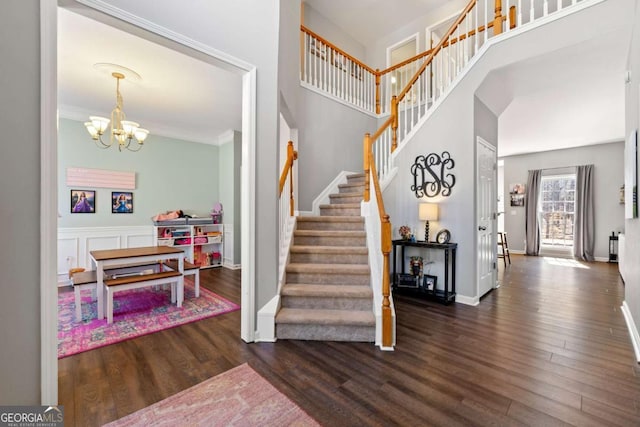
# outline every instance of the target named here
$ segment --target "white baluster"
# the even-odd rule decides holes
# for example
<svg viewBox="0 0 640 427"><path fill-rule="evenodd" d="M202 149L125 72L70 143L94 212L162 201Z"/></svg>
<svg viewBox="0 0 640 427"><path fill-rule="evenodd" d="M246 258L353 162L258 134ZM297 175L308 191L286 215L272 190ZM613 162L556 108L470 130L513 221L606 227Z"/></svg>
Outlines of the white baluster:
<svg viewBox="0 0 640 427"><path fill-rule="evenodd" d="M562 0L557 0L556 11L560 11L562 8Z"/></svg>
<svg viewBox="0 0 640 427"><path fill-rule="evenodd" d="M543 16L547 16L548 14L548 0L544 0L543 7Z"/></svg>
<svg viewBox="0 0 640 427"><path fill-rule="evenodd" d="M518 7L517 25L518 27L522 25L522 0L518 0L518 4L517 9Z"/></svg>
<svg viewBox="0 0 640 427"><path fill-rule="evenodd" d="M477 53L479 46L478 47L479 33L478 11L478 8L479 10L478 3L477 2L474 6L472 14L472 21L472 25L475 31L474 33L473 50L473 57ZM473 17L476 17L474 21Z"/></svg>
<svg viewBox="0 0 640 427"><path fill-rule="evenodd" d="M314 86L317 87L318 81L318 65L317 61L318 45L318 40L314 38L313 52L314 72Z"/></svg>
<svg viewBox="0 0 640 427"><path fill-rule="evenodd" d="M485 27L484 36L484 42L486 43L488 36L489 31L488 24L489 23L488 18L488 0L485 0L484 5L484 23Z"/></svg>
<svg viewBox="0 0 640 427"><path fill-rule="evenodd" d="M534 0L530 0L531 5L530 6L530 15L529 22L533 22L535 18L534 3L535 3Z"/></svg>

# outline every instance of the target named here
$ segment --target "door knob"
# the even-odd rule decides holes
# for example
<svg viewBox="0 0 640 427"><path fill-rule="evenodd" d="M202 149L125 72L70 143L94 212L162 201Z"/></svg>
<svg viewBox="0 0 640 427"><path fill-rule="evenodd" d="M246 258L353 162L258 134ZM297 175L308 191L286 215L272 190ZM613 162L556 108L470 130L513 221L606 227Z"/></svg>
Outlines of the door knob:
<svg viewBox="0 0 640 427"><path fill-rule="evenodd" d="M480 231L485 231L487 228L484 226L479 226L478 229Z"/></svg>

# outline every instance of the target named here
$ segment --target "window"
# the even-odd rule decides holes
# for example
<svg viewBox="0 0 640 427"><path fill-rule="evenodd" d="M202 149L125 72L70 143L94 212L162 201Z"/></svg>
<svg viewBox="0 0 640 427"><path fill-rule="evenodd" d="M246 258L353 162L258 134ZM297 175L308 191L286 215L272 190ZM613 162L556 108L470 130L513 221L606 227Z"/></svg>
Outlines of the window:
<svg viewBox="0 0 640 427"><path fill-rule="evenodd" d="M539 208L540 221L541 245L545 246L560 247L573 247L576 178L574 173L569 175L542 176L541 189Z"/></svg>

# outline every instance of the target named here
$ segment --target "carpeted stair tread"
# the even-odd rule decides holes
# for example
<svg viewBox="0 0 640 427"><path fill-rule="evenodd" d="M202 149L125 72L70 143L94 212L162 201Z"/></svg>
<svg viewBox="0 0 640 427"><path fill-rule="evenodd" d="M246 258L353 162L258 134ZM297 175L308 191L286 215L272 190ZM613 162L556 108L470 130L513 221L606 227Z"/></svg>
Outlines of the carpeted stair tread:
<svg viewBox="0 0 640 427"><path fill-rule="evenodd" d="M276 316L276 323L281 324L304 324L325 325L358 326L375 326L375 318L372 311L346 310L332 310L322 309L318 310L308 309L282 308Z"/></svg>
<svg viewBox="0 0 640 427"><path fill-rule="evenodd" d="M327 237L366 237L366 231L353 230L294 230L294 236Z"/></svg>
<svg viewBox="0 0 640 427"><path fill-rule="evenodd" d="M290 249L290 253L307 253L330 254L343 254L347 255L352 254L368 254L368 248L361 246L316 246L296 245L292 245Z"/></svg>
<svg viewBox="0 0 640 427"><path fill-rule="evenodd" d="M360 209L360 203L347 203L343 204L338 204L340 205L332 204L324 204L320 205L321 210L322 209L346 209L344 208Z"/></svg>
<svg viewBox="0 0 640 427"><path fill-rule="evenodd" d="M337 198L359 197L363 197L363 194L359 192L353 192L349 193L337 193L331 194L329 195L330 199Z"/></svg>
<svg viewBox="0 0 640 427"><path fill-rule="evenodd" d="M297 222L341 222L360 223L364 223L364 217L345 216L341 216L335 215L337 216L301 216L297 217ZM324 206L330 206L329 204Z"/></svg>
<svg viewBox="0 0 640 427"><path fill-rule="evenodd" d="M339 184L338 187L339 189L356 188L364 187L365 185L364 179L362 182L349 183Z"/></svg>
<svg viewBox="0 0 640 427"><path fill-rule="evenodd" d="M301 297L323 297L346 298L364 298L373 299L373 291L369 286L353 285L336 286L332 285L308 284L285 284L282 289L282 296Z"/></svg>
<svg viewBox="0 0 640 427"><path fill-rule="evenodd" d="M347 175L347 179L364 179L365 177L365 175L363 171L362 173L358 173L352 174Z"/></svg>
<svg viewBox="0 0 640 427"><path fill-rule="evenodd" d="M289 263L286 268L287 273L302 273L307 274L311 273L334 274L346 274L359 275L370 274L370 270L368 264L316 264L294 263Z"/></svg>

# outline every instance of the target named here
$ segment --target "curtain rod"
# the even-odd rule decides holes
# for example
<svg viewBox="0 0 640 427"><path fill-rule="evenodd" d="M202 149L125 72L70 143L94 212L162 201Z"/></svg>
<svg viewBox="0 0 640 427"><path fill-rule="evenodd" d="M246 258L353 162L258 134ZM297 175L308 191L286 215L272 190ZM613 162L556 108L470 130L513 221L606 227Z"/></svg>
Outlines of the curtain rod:
<svg viewBox="0 0 640 427"><path fill-rule="evenodd" d="M550 170L563 169L572 168L576 168L580 166L593 166L593 164L587 164L583 165L573 165L556 167L548 168L542 168L538 170Z"/></svg>

